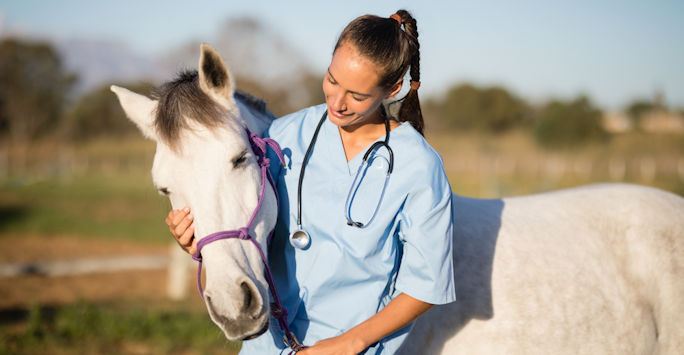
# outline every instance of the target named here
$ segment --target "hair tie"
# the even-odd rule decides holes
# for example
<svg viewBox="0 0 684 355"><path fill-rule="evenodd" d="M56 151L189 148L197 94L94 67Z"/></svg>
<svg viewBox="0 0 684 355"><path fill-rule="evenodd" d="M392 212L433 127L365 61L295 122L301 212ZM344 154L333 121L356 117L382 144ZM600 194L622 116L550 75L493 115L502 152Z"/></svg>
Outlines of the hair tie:
<svg viewBox="0 0 684 355"><path fill-rule="evenodd" d="M390 16L390 18L396 20L399 25L401 26L402 24L402 20L400 16L396 13Z"/></svg>
<svg viewBox="0 0 684 355"><path fill-rule="evenodd" d="M421 82L419 81L414 81L412 80L411 79L410 84L411 89L416 90L418 90L420 86Z"/></svg>

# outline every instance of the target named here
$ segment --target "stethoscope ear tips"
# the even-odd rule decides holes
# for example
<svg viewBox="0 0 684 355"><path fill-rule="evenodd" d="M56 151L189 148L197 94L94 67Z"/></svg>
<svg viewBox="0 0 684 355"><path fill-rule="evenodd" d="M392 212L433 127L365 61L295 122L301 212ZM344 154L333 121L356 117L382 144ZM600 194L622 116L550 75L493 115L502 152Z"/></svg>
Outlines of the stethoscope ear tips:
<svg viewBox="0 0 684 355"><path fill-rule="evenodd" d="M349 226L354 226L359 228L363 228L363 223L359 222L357 222L349 221L348 219L347 224Z"/></svg>

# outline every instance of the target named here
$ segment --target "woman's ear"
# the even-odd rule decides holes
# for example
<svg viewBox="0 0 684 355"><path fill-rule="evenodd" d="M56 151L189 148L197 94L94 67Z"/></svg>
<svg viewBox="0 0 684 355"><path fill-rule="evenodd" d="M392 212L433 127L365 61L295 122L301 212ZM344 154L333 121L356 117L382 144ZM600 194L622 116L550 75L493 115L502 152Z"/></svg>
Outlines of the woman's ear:
<svg viewBox="0 0 684 355"><path fill-rule="evenodd" d="M391 87L389 92L385 99L393 99L400 91L402 87L403 83L403 78L399 80Z"/></svg>

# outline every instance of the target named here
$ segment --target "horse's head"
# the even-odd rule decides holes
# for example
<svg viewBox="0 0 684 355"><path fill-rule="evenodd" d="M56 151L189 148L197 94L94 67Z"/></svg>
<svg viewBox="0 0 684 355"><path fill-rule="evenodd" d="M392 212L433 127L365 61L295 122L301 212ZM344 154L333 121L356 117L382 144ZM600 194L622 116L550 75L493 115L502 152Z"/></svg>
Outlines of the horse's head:
<svg viewBox="0 0 684 355"><path fill-rule="evenodd" d="M195 235L198 239L216 232L236 229L246 226L258 202L262 182L259 167L244 129L245 125L259 135L265 126L256 116L265 113L250 108L235 95L231 74L218 54L212 47L202 44L198 72L183 72L176 80L163 85L155 100L112 85L126 114L140 129L144 135L157 143L152 172L154 184L159 192L169 197L174 209L190 206L194 217ZM207 245L201 250L206 273L204 299L211 318L230 340L249 339L262 333L267 329L269 316L269 291L264 275L264 265L258 250L249 240L225 239ZM277 213L275 196L269 184L262 205L249 232L267 253L267 235L274 225Z"/></svg>

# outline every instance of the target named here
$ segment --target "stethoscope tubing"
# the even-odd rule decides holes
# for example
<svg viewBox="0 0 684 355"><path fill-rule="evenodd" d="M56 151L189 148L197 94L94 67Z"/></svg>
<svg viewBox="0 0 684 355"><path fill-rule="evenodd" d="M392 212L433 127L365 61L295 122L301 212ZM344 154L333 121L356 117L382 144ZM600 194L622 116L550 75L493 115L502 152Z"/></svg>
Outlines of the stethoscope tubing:
<svg viewBox="0 0 684 355"><path fill-rule="evenodd" d="M392 172L394 159L392 150L389 144L390 132L388 119L386 117L385 122L385 127L386 133L384 141L375 142L365 153L361 164L354 178L345 202L345 217L349 226L354 226L360 228L364 228L370 224L376 216L379 209L385 193L389 178ZM389 157L389 164L385 179L378 203L369 221L364 224L360 222L353 221L350 216L351 206L351 201L360 185L359 176L362 171L367 165L371 153L383 145L387 149ZM327 109L322 115L307 149L304 158L300 172L298 181L297 198L297 228L290 236L290 244L296 248L303 249L307 247L310 242L310 235L303 229L301 220L302 214L302 190L305 171L307 165L321 128L327 117Z"/></svg>
<svg viewBox="0 0 684 355"><path fill-rule="evenodd" d="M373 214L369 220L365 224L360 222L354 221L351 217L351 202L356 195L357 190L360 186L360 180L358 186L356 183L360 174L367 165L367 160L364 160L358 170L350 188L345 204L345 217L347 221L347 225L357 227L362 229L366 227L371 224L377 214L384 196L389 179L391 174L390 167L387 172L385 178L379 199Z"/></svg>
<svg viewBox="0 0 684 355"><path fill-rule="evenodd" d="M307 164L321 128L327 116L327 109L323 114L314 132L314 134L306 151L300 172L298 182L297 205L297 224L299 229L301 230L301 208L302 204L301 201L303 181Z"/></svg>

